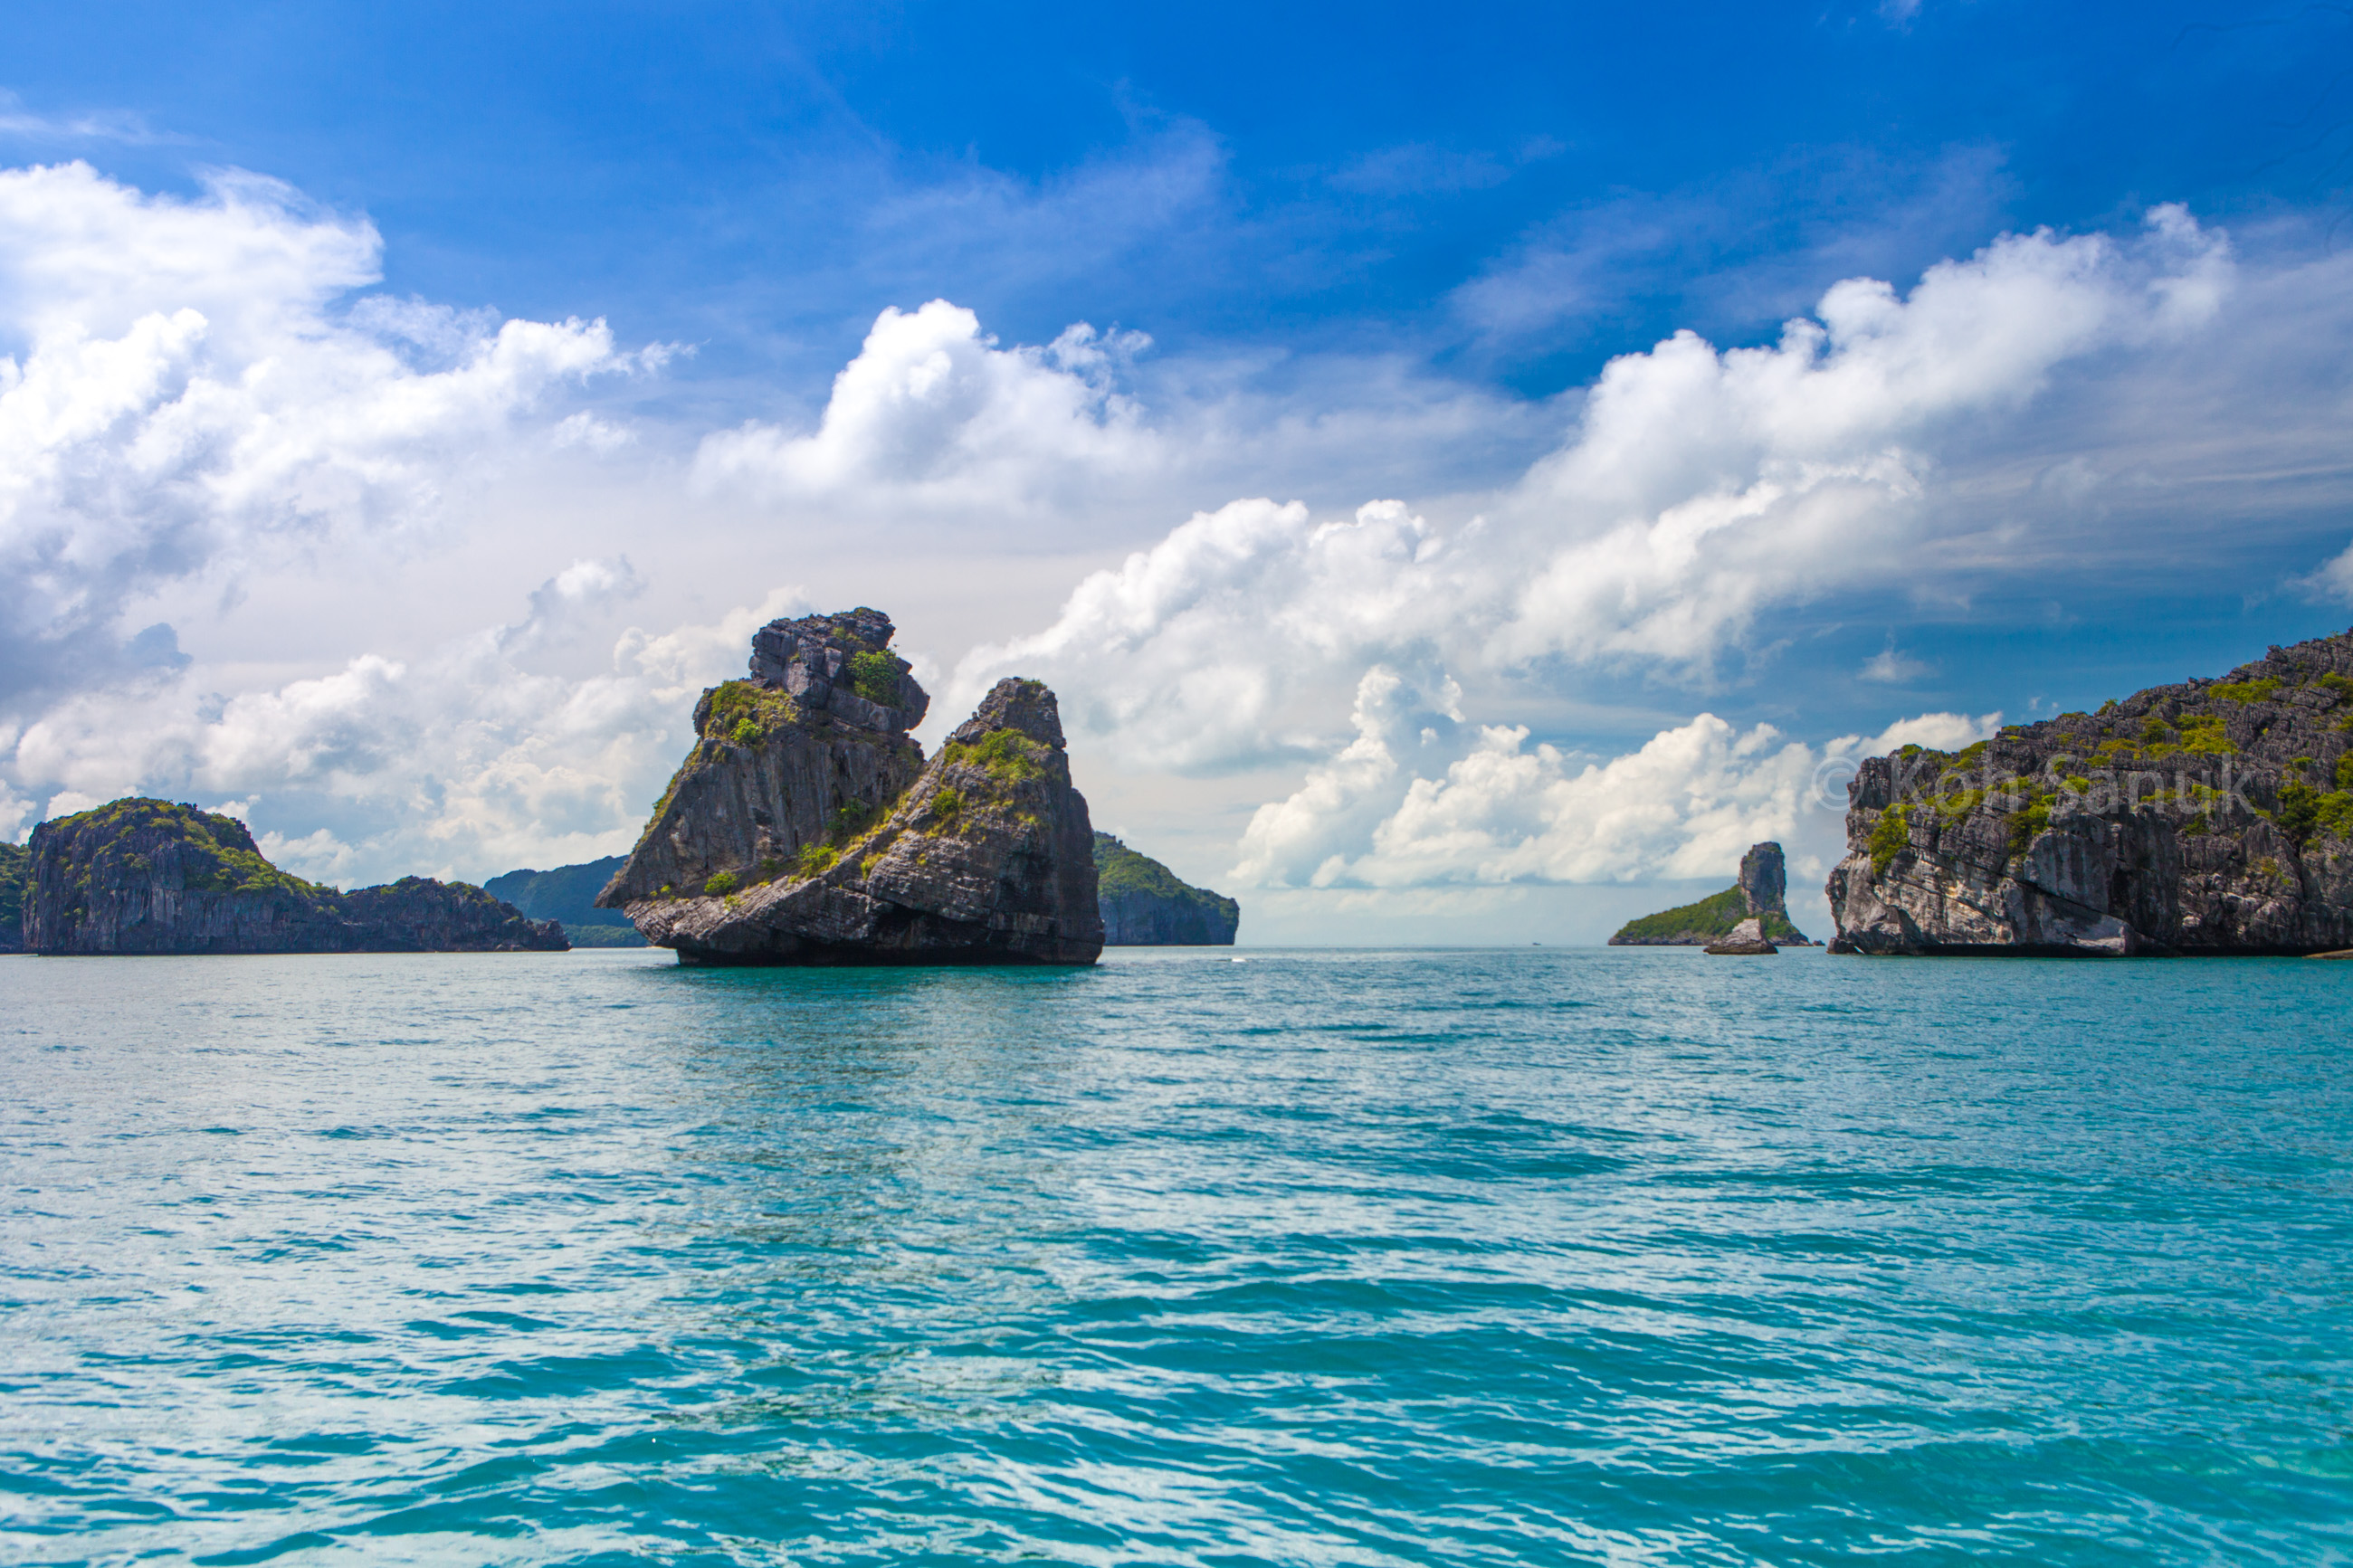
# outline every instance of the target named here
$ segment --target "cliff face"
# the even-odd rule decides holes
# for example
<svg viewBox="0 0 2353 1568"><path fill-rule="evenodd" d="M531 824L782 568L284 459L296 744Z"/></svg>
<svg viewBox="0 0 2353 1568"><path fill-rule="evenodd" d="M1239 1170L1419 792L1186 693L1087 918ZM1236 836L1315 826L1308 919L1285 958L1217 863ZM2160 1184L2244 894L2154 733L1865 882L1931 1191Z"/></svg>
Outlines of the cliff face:
<svg viewBox="0 0 2353 1568"><path fill-rule="evenodd" d="M1753 846L1743 858L1736 885L1705 900L1631 921L1609 939L1609 945L1656 945L1704 946L1730 940L1745 921L1756 919L1763 939L1778 945L1818 945L1794 927L1786 911L1786 864L1782 846L1769 841Z"/></svg>
<svg viewBox="0 0 2353 1568"><path fill-rule="evenodd" d="M560 927L536 923L477 888L417 878L343 894L282 873L263 858L243 823L187 805L133 797L37 826L30 843L23 924L25 947L47 954L564 951Z"/></svg>
<svg viewBox="0 0 2353 1568"><path fill-rule="evenodd" d="M923 713L928 699L886 646L893 628L877 611L775 623L755 637L751 679L714 689L697 709L698 741L635 852L596 901L624 910L649 942L676 949L682 963L716 964L1092 963L1103 939L1086 802L1071 785L1055 697L1039 682L1002 680L927 766L904 730Z"/></svg>
<svg viewBox="0 0 2353 1568"><path fill-rule="evenodd" d="M22 917L24 883L29 857L25 847L0 843L0 954L23 952Z"/></svg>
<svg viewBox="0 0 2353 1568"><path fill-rule="evenodd" d="M705 693L694 711L696 743L656 809L638 846L596 899L597 907L617 910L813 873L875 823L923 770L922 750L904 734L927 710L928 698L887 646L895 630L886 616L863 608L843 614L774 622L754 636L751 679L727 682Z"/></svg>
<svg viewBox="0 0 2353 1568"><path fill-rule="evenodd" d="M1158 861L1132 849L1113 835L1096 832L1092 839L1098 880L1098 901L1106 945L1232 945L1239 926L1240 906L1234 900L1185 883Z"/></svg>
<svg viewBox="0 0 2353 1568"><path fill-rule="evenodd" d="M2007 730L1954 754L1912 748L1866 761L1849 787L1848 852L1827 886L1839 931L1833 950L1881 953L2295 953L2353 947L2353 632L2271 651L2225 677L2150 689L2099 710Z"/></svg>

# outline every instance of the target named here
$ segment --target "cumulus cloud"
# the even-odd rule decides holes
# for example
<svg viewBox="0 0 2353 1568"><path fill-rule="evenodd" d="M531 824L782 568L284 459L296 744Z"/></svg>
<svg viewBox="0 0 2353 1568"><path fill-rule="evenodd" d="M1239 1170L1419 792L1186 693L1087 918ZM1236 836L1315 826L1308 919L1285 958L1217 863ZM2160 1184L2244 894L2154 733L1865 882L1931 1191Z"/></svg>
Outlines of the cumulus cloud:
<svg viewBox="0 0 2353 1568"><path fill-rule="evenodd" d="M498 321L415 302L367 301L339 317L334 302L379 278L380 237L365 220L317 210L282 184L236 172L213 174L195 200L143 195L78 163L0 171L0 705L116 676L128 665L115 626L126 605L156 584L334 542L388 541L433 520L450 493L494 467L513 422L565 384L652 362L617 352L604 322Z"/></svg>
<svg viewBox="0 0 2353 1568"><path fill-rule="evenodd" d="M1042 347L999 348L971 310L935 299L912 312L884 309L852 362L838 375L818 426L801 434L759 421L704 438L694 474L704 488L737 484L771 500L826 499L839 504L996 513L1064 498L1071 489L1109 473L1133 483L1158 466L1159 444L1133 401L1114 389L1114 372L1150 342L1140 333L1103 335L1082 322Z"/></svg>
<svg viewBox="0 0 2353 1568"><path fill-rule="evenodd" d="M554 865L617 852L632 842L651 800L684 750L691 705L702 688L740 671L752 632L765 620L811 608L800 591L782 588L713 619L653 634L632 626L615 642L608 670L582 678L538 674L514 661L554 620L588 599L627 597L635 576L624 560L578 562L541 586L524 620L455 640L417 660L362 653L336 671L232 697L208 699L179 683L158 690L83 692L58 704L16 737L7 772L47 786L51 816L135 791L235 803L239 815L293 801L362 826L269 837L272 855L305 876L343 880L421 870L480 875L525 863Z"/></svg>
<svg viewBox="0 0 2353 1568"><path fill-rule="evenodd" d="M1421 702L1394 671L1376 667L1360 679L1353 711L1356 737L1285 800L1261 806L1245 831L1234 878L1248 886L1404 888L1455 883L1585 883L1702 877L1721 872L1756 841L1794 838L1808 813L1843 811L1843 787L1856 759L1907 743L1955 747L1992 733L2001 716L1930 713L1902 721L1875 737L1842 736L1818 748L1788 738L1767 723L1743 731L1706 711L1615 759L1580 758L1531 739L1526 726L1463 725Z"/></svg>
<svg viewBox="0 0 2353 1568"><path fill-rule="evenodd" d="M1940 444L1948 432L2017 414L2073 359L2177 338L2211 318L2232 278L2227 243L2167 206L2132 241L2040 232L2003 237L1968 258L1932 267L1907 295L1867 278L1837 283L1772 346L1719 351L1688 331L1609 363L1568 439L1465 525L1442 530L1398 501L1372 502L1340 521L1261 499L1196 515L1158 544L1083 581L1043 633L977 650L957 670L955 699L1015 669L1056 682L1070 725L1134 769L1220 770L1315 752L1327 758L1297 794L1261 811L1246 837L1240 876L1265 881L1608 879L1718 860L1790 816L1801 781L1823 758L1774 734L1701 716L1622 759L1577 766L1517 726L1466 723L1461 692L1563 668L1636 668L1704 681L1764 612L1830 593L1917 582ZM1331 740L1328 716L1351 689L1354 736Z"/></svg>

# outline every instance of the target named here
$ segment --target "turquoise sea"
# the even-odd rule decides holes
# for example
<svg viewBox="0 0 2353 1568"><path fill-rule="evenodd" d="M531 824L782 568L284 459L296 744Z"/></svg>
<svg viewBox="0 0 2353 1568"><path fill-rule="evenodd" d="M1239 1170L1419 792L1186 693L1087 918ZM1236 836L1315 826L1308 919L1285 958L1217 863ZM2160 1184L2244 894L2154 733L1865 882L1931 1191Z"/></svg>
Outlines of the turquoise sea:
<svg viewBox="0 0 2353 1568"><path fill-rule="evenodd" d="M0 961L0 1558L9 1563L2323 1563L2353 1559L2353 963L1710 960L1692 951L1129 952L1083 973L681 971L660 954Z"/></svg>

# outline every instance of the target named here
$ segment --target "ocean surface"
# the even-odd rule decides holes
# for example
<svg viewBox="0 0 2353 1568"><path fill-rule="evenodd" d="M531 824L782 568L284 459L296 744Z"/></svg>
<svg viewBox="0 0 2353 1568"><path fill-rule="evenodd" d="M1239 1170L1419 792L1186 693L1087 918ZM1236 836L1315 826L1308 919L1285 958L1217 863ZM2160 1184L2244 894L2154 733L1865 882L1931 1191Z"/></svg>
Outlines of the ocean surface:
<svg viewBox="0 0 2353 1568"><path fill-rule="evenodd" d="M0 961L0 1562L204 1563L2318 1563L2353 1561L2353 963L1714 960L1687 950L1124 952L1085 972L701 972L645 951L517 955Z"/></svg>

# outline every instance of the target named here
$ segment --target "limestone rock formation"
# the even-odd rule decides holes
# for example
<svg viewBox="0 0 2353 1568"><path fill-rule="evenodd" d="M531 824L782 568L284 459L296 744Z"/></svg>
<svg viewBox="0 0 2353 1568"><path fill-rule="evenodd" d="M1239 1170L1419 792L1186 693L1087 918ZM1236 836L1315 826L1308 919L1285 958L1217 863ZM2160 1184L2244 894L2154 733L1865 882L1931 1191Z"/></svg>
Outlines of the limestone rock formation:
<svg viewBox="0 0 2353 1568"><path fill-rule="evenodd" d="M1865 761L1849 788L1848 853L1831 875L1827 889L1839 930L1832 950L1873 953L2303 953L2353 947L2353 632L2280 648L2219 679L2153 688L2098 710L2005 729L1990 740L1951 753L1912 747Z"/></svg>
<svg viewBox="0 0 2353 1568"><path fill-rule="evenodd" d="M24 847L0 842L0 954L23 952L22 910L25 877L30 856Z"/></svg>
<svg viewBox="0 0 2353 1568"><path fill-rule="evenodd" d="M39 825L31 837L23 919L24 945L40 954L105 954L565 951L561 927L533 921L477 888L416 878L343 894L280 871L261 856L244 823L189 805L136 797Z"/></svg>
<svg viewBox="0 0 2353 1568"><path fill-rule="evenodd" d="M1741 921L1725 938L1705 944L1704 952L1710 956L1746 956L1778 955L1778 947L1766 936L1760 918L1754 917Z"/></svg>
<svg viewBox="0 0 2353 1568"><path fill-rule="evenodd" d="M1240 919L1236 900L1183 882L1163 864L1129 847L1113 836L1097 831L1093 836L1093 857L1098 877L1098 900L1106 945L1231 945Z"/></svg>
<svg viewBox="0 0 2353 1568"><path fill-rule="evenodd" d="M649 941L698 964L1092 963L1103 943L1086 803L1072 786L1054 694L1038 681L1001 680L928 764L904 731L921 719L929 700L887 645L895 628L881 612L863 610L774 623L754 637L751 677L708 691L696 710L697 741L633 854L596 900L600 907L623 909Z"/></svg>
<svg viewBox="0 0 2353 1568"><path fill-rule="evenodd" d="M1819 946L1791 924L1786 910L1786 867L1782 845L1769 841L1754 845L1743 858L1736 885L1707 899L1630 921L1609 939L1609 945L1653 945L1705 946L1731 940L1742 921L1756 921L1762 940L1782 946Z"/></svg>

